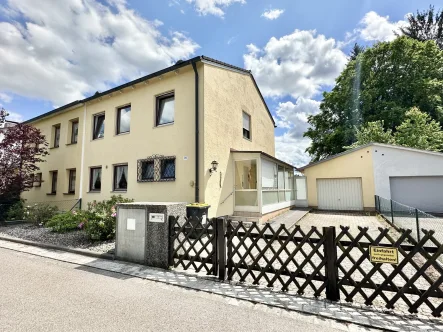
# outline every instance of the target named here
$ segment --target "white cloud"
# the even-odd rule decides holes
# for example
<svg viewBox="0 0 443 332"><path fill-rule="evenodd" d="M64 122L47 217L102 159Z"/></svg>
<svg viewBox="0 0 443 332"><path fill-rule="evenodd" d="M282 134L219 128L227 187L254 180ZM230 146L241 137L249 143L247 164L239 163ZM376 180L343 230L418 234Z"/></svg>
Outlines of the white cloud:
<svg viewBox="0 0 443 332"><path fill-rule="evenodd" d="M7 103L10 103L11 102L13 98L7 94L5 93L0 92L0 101Z"/></svg>
<svg viewBox="0 0 443 332"><path fill-rule="evenodd" d="M0 53L2 57L0 64L0 90L7 91L24 96L39 98L52 101L56 105L61 105L81 98L97 90L102 91L114 85L160 69L170 65L179 59L186 58L193 54L199 46L182 32L172 31L168 37L164 35L157 29L163 23L157 20L149 21L141 17L133 10L127 7L125 0L108 0L103 3L95 0L81 1L77 0L53 1L40 1L37 7L34 0L10 0L3 11L10 15L8 22L0 22Z"/></svg>
<svg viewBox="0 0 443 332"><path fill-rule="evenodd" d="M20 114L14 112L8 111L7 111L9 114L10 115L5 118L10 121L21 122L23 121L23 116Z"/></svg>
<svg viewBox="0 0 443 332"><path fill-rule="evenodd" d="M280 38L272 37L262 50L253 44L247 45L248 53L244 55L244 63L246 68L251 70L257 80L263 94L268 97L281 97L289 95L295 98L303 97L310 98L316 95L326 86L332 86L336 77L340 74L347 61L346 55L338 48L335 40L331 38L327 39L324 35L318 35L315 30L307 31L296 30L291 34Z"/></svg>
<svg viewBox="0 0 443 332"><path fill-rule="evenodd" d="M277 117L277 126L290 129L287 131L291 137L296 138L302 138L304 133L308 129L308 125L307 121L309 115L314 115L320 113L320 103L321 102L301 97L297 99L295 105L292 101L284 102L280 102L276 111Z"/></svg>
<svg viewBox="0 0 443 332"><path fill-rule="evenodd" d="M283 9L271 9L266 11L260 16L270 20L274 20L278 18L283 14L285 10Z"/></svg>
<svg viewBox="0 0 443 332"><path fill-rule="evenodd" d="M393 22L389 21L389 16L381 16L373 11L369 11L363 18L359 23L360 27L354 30L354 34L358 35L360 39L367 41L391 41L396 38L396 34L401 34L400 28L406 25L407 23L404 19L397 22Z"/></svg>
<svg viewBox="0 0 443 332"><path fill-rule="evenodd" d="M245 4L247 2L244 0L186 0L188 3L195 4L195 8L198 13L202 15L213 15L223 17L225 13L223 9L235 3Z"/></svg>
<svg viewBox="0 0 443 332"><path fill-rule="evenodd" d="M304 152L310 145L311 141L306 138L295 138L291 137L288 133L283 134L283 135L275 137L276 153L277 158L287 162L294 166L299 167L306 165L310 162L310 157Z"/></svg>

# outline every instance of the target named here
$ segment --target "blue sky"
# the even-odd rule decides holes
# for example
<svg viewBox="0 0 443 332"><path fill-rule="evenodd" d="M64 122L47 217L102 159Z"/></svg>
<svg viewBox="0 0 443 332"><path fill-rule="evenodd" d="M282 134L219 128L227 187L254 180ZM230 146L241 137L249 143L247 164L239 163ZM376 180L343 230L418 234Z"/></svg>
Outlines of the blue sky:
<svg viewBox="0 0 443 332"><path fill-rule="evenodd" d="M308 115L317 113L322 91L331 90L336 78L346 64L349 49L356 42L367 45L396 38L394 33L404 22L406 14L427 8L430 4L417 0L336 0L332 1L256 0L67 0L62 1L44 0L31 0L0 0L0 105L11 113L11 120L25 120L62 105L165 67L177 60L203 54L251 70L256 78L279 127L276 131L277 156L300 167L310 159L304 152L310 141L301 136L307 127L306 119Z"/></svg>

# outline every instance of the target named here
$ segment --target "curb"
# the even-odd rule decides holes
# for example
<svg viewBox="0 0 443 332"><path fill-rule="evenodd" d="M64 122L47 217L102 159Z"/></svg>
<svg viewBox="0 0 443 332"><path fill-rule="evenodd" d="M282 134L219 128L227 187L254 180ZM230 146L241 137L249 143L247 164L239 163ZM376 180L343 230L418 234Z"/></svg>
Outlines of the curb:
<svg viewBox="0 0 443 332"><path fill-rule="evenodd" d="M46 249L56 250L63 251L90 257L103 259L110 260L115 260L115 256L113 254L105 253L98 253L94 252L84 249L76 249L64 246L60 246L56 245L33 241L16 238L0 236L0 240L8 241L16 243L39 247Z"/></svg>

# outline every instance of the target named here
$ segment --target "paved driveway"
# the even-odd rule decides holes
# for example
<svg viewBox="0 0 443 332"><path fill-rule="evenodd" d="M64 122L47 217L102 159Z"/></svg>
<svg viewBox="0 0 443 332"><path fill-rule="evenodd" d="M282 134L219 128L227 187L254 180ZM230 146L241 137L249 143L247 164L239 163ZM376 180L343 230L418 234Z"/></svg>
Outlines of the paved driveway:
<svg viewBox="0 0 443 332"><path fill-rule="evenodd" d="M317 227L319 230L323 227L333 226L337 228L337 235L339 232L340 226L346 226L350 228L350 232L352 235L356 235L360 233L359 227L368 227L368 233L372 236L377 236L379 232L378 228L392 228L391 226L380 218L367 214L357 213L327 212L313 211L306 215L295 224L300 225L303 231L308 230L313 226Z"/></svg>

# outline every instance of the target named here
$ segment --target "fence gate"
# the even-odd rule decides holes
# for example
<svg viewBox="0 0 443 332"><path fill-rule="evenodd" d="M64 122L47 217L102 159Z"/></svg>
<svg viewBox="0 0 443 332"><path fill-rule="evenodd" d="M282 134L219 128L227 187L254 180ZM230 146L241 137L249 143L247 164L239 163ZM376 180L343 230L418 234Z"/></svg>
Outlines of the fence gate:
<svg viewBox="0 0 443 332"><path fill-rule="evenodd" d="M178 267L184 270L191 268L198 272L205 271L207 275L217 275L217 236L216 219L208 219L206 223L200 218L185 218L184 222L177 217L171 216L169 222L170 229L169 248L169 266Z"/></svg>

